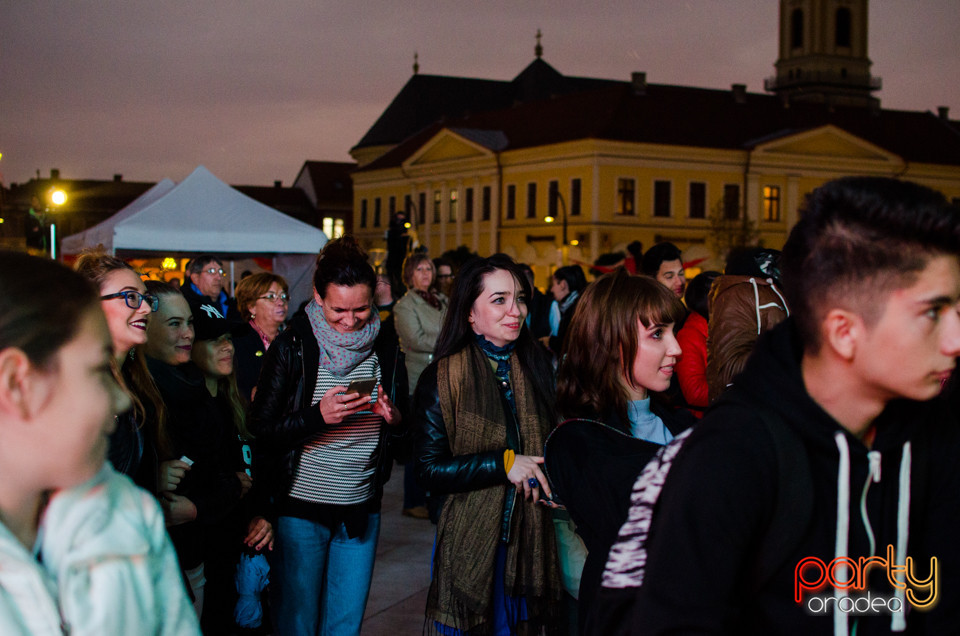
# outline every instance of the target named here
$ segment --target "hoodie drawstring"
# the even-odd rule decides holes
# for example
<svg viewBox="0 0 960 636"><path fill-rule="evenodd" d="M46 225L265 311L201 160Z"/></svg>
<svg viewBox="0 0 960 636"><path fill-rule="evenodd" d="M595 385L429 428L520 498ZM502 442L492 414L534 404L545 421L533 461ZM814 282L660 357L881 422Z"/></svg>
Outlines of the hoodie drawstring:
<svg viewBox="0 0 960 636"><path fill-rule="evenodd" d="M909 519L912 455L911 442L904 442L899 475L899 492L897 514L897 541L895 557L897 565L905 565L909 532ZM893 612L891 620L891 632L905 632L906 626L905 612ZM897 589L894 596L899 599L901 607L905 607L905 590Z"/></svg>
<svg viewBox="0 0 960 636"><path fill-rule="evenodd" d="M834 437L839 453L837 492L837 521L835 545L835 559L848 556L849 520L849 508L850 494L849 490L850 474L850 459L848 442L843 432L837 432ZM846 589L835 588L834 595L837 601L834 611L834 636L848 636L848 626L846 614L838 609L843 598L847 596ZM837 577L849 577L846 564L837 568Z"/></svg>
<svg viewBox="0 0 960 636"><path fill-rule="evenodd" d="M845 433L837 432L834 437L839 453L837 492L837 520L835 550L835 558L848 557L850 489L850 453ZM901 458L898 488L897 523L897 533L895 559L897 565L905 565L909 528L909 518L912 454L911 442L904 442ZM871 483L878 483L881 479L881 452L869 451L867 455L869 463L867 479L861 495L860 510L870 548L869 557L876 553L875 536L867 513L866 500ZM834 609L834 636L848 636L849 628L846 613ZM892 612L891 631L900 633L906 629L905 612ZM905 607L905 590L897 589L894 594L900 601L900 608ZM835 589L834 594L839 608L841 599L847 596L847 590ZM837 568L837 577L849 576L846 565Z"/></svg>

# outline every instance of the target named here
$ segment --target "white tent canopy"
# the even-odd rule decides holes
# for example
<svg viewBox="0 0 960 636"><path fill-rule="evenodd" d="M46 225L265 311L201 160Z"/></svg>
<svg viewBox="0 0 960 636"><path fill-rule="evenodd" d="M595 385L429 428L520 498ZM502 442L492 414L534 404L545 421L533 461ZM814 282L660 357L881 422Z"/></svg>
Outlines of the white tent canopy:
<svg viewBox="0 0 960 636"><path fill-rule="evenodd" d="M250 256L274 256L274 271L288 280L293 301L310 295L310 276L315 256L328 240L321 230L288 216L241 193L220 180L203 166L199 166L178 185L166 178L108 219L84 231L63 239L61 249L63 254L77 254L84 248L102 245L111 254L151 256L174 253L193 255L204 253L222 254L228 259Z"/></svg>
<svg viewBox="0 0 960 636"><path fill-rule="evenodd" d="M101 243L109 253L150 251L167 252L246 254L317 254L327 240L322 231L260 203L236 190L217 178L203 166L199 166L185 179L176 185L166 178L107 220L82 232L63 239L61 251L67 254L79 253L84 247L94 247Z"/></svg>

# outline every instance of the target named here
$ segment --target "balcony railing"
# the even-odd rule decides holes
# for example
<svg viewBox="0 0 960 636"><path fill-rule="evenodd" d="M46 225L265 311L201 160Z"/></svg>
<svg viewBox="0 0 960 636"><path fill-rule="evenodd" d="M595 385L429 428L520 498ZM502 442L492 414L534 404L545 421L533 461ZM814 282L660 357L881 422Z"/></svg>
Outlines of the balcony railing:
<svg viewBox="0 0 960 636"><path fill-rule="evenodd" d="M782 89L815 85L823 85L846 88L865 88L871 91L880 90L882 86L882 78L869 75L844 75L836 71L809 71L793 78L776 76L769 77L764 80L765 91L772 92Z"/></svg>

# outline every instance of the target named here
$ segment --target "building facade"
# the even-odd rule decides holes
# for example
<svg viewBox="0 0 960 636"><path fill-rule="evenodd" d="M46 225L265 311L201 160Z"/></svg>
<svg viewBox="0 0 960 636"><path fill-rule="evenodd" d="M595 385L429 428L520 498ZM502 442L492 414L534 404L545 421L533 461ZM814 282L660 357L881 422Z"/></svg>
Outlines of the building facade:
<svg viewBox="0 0 960 636"><path fill-rule="evenodd" d="M880 82L870 76L866 48L866 1L781 0L781 53L776 77L766 81L771 94L748 93L742 84L725 91L647 83L645 73L636 73L627 81L566 77L539 56L510 83L415 74L352 152L360 167L353 174L353 230L370 249L382 249L390 219L396 211L405 211L416 239L434 256L462 245L483 255L501 251L534 266L539 284L563 261L593 262L600 254L622 250L635 239L647 247L664 239L678 244L687 259L706 257L719 266L725 242L717 235L740 226L756 241L776 249L783 245L805 194L830 179L852 174L889 176L917 181L960 200L960 126L943 107L938 113L882 110L872 93ZM802 25L798 47L782 44L797 20Z"/></svg>

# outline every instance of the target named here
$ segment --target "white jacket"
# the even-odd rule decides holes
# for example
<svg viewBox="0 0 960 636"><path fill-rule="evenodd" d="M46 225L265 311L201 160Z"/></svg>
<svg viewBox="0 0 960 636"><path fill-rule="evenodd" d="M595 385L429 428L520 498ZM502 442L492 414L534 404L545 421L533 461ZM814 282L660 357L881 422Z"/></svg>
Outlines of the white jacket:
<svg viewBox="0 0 960 636"><path fill-rule="evenodd" d="M200 635L198 620L186 593L173 547L166 533L162 512L154 498L107 465L90 481L78 487L54 493L43 514L38 539L40 562L27 552L11 533L0 524L0 634L120 634Z"/></svg>

